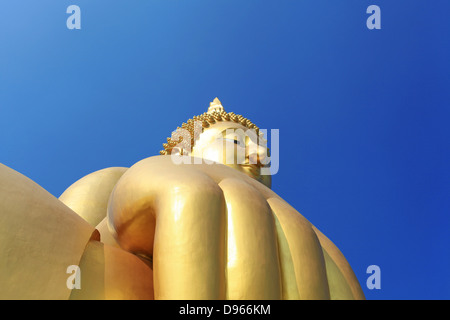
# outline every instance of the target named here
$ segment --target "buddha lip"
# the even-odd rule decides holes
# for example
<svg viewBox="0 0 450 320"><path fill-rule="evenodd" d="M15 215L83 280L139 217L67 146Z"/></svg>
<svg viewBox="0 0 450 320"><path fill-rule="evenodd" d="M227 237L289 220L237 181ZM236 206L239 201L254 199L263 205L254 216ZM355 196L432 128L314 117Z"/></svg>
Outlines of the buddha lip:
<svg viewBox="0 0 450 320"><path fill-rule="evenodd" d="M245 172L246 171L253 176L258 176L260 173L260 166L256 164L241 164L240 166L244 168Z"/></svg>
<svg viewBox="0 0 450 320"><path fill-rule="evenodd" d="M244 163L239 165L245 167L253 168L257 167L258 168L263 167L263 165L259 163L252 164L250 163Z"/></svg>

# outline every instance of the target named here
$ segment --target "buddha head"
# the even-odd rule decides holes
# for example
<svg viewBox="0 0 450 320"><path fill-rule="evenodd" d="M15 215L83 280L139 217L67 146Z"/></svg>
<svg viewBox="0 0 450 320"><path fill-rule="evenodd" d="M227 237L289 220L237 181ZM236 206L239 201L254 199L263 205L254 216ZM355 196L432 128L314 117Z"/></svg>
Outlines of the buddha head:
<svg viewBox="0 0 450 320"><path fill-rule="evenodd" d="M248 119L232 112L227 113L217 97L210 104L208 111L198 116L193 117L176 129L163 145L164 150L160 151L160 155L185 156L190 156L203 159L207 163L220 163L233 168L259 181L270 188L271 186L271 176L268 174L262 174L268 171L261 169L267 166L269 154L268 153L267 141L263 139L263 135L259 128Z"/></svg>

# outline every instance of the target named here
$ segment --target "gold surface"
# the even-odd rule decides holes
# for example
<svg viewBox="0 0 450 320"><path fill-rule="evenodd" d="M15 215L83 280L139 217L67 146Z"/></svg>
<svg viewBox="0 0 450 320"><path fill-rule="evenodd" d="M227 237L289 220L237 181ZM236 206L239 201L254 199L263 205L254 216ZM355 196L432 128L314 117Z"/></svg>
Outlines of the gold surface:
<svg viewBox="0 0 450 320"><path fill-rule="evenodd" d="M218 122L200 134L194 146L190 155L194 157L201 158L205 161L221 163L244 173L271 188L271 175L261 175L262 162L267 155L267 149L263 141L241 124L232 122Z"/></svg>
<svg viewBox="0 0 450 320"><path fill-rule="evenodd" d="M106 216L107 205L109 197L114 186L119 179L127 169L123 167L111 167L94 172L80 179L67 188L59 198L60 202L61 201L92 225L95 226L101 222Z"/></svg>
<svg viewBox="0 0 450 320"><path fill-rule="evenodd" d="M334 262L350 288L354 299L365 299L363 292L357 279L351 267L342 253L327 237L314 226L313 225L313 229L316 233L323 249L327 252L329 256ZM337 276L340 277L340 275Z"/></svg>
<svg viewBox="0 0 450 320"><path fill-rule="evenodd" d="M0 299L68 299L71 293L65 284L69 275L66 272L68 265L78 265L83 254L85 246L91 238L98 238L98 234L92 226L77 215L60 201L29 179L0 163Z"/></svg>
<svg viewBox="0 0 450 320"><path fill-rule="evenodd" d="M226 288L227 298L232 300L243 299L280 299L282 295L280 268L275 224L271 209L260 192L254 187L242 180L230 177L222 179L218 184L222 190L227 206L227 219L226 223L228 231L227 242ZM242 202L243 198L248 200Z"/></svg>
<svg viewBox="0 0 450 320"><path fill-rule="evenodd" d="M171 154L177 147L172 140L165 146L167 155L151 157L140 161L128 169L120 167L103 169L81 178L71 186L57 199L35 183L0 163L0 299L255 299L364 299L364 294L348 262L336 246L304 217L270 189L272 177L261 174L262 163L268 151L265 142L247 130L256 127L247 119L224 111L219 99L215 99L201 119L204 125L191 150ZM81 289L67 289L67 266L80 266ZM245 155L243 163L237 161L240 151Z"/></svg>
<svg viewBox="0 0 450 320"><path fill-rule="evenodd" d="M164 149L159 153L162 155L171 155L178 154L191 156L224 164L243 172L259 181L269 187L271 187L271 175L261 175L261 167L268 164L263 162L267 155L268 151L267 146L261 131L257 126L248 119L232 112L225 112L223 105L218 98L215 98L206 112L189 120L176 129L163 145Z"/></svg>
<svg viewBox="0 0 450 320"><path fill-rule="evenodd" d="M208 175L189 167L174 165L168 156L159 156L141 161L128 170L118 182L111 196L108 208L108 224L121 247L135 254L153 258L154 293L156 299L225 299L225 292L226 212L225 203L221 189ZM150 159L163 161L154 161L148 165Z"/></svg>
<svg viewBox="0 0 450 320"><path fill-rule="evenodd" d="M153 283L152 270L140 259L132 254L116 248L109 246L97 241L90 241L87 246L79 265L81 272L81 289L73 289L70 298L72 300L110 300L133 299L137 300L148 299L153 299Z"/></svg>
<svg viewBox="0 0 450 320"><path fill-rule="evenodd" d="M120 247L116 240L110 231L108 227L106 214L105 212L105 217L96 227L96 228L100 234L100 238L102 243L106 244L113 247L120 248Z"/></svg>
<svg viewBox="0 0 450 320"><path fill-rule="evenodd" d="M362 291L348 263L337 248L298 212L267 187L243 173L221 164L174 164L169 156L158 156L142 160L130 168L118 182L111 196L108 208L108 223L121 248L153 259L155 299L275 299L279 298L294 299L336 299L363 298Z"/></svg>

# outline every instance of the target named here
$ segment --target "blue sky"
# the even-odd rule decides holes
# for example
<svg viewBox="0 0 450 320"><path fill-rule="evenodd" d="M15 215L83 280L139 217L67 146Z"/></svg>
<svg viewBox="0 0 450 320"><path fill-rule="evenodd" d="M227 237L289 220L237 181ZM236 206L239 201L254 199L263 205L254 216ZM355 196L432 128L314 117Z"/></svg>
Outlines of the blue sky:
<svg viewBox="0 0 450 320"><path fill-rule="evenodd" d="M111 166L130 166L144 158L158 154L162 144L174 128L193 116L204 112L217 95L227 110L243 115L262 128L280 129L280 169L273 179L273 189L327 235L344 253L358 278L368 299L450 299L450 200L449 140L450 98L450 26L448 1L386 1L382 0L306 1L221 0L213 1L102 1L58 1L6 0L0 4L0 162L24 174L58 197L68 186L88 173ZM73 3L81 7L81 30L68 30L66 8ZM373 3L381 7L381 30L368 30L366 8ZM381 290L368 290L366 268L374 264L381 268Z"/></svg>

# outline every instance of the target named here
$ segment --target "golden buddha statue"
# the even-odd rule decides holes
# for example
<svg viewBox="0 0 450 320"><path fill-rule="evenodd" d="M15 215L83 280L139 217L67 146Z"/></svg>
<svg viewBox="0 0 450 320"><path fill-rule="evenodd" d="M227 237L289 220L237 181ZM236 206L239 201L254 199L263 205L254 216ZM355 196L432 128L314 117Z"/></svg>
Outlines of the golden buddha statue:
<svg viewBox="0 0 450 320"><path fill-rule="evenodd" d="M365 299L362 290L350 266L338 248L303 216L271 190L271 176L262 172L267 168L267 146L258 127L242 116L226 112L217 97L205 113L190 120L175 131L165 144L161 155L141 160L129 168L116 167L100 170L84 177L73 184L57 199L29 179L4 165L0 165L0 299L292 299ZM79 286L70 286L71 266L78 270ZM237 154L244 155L243 161L237 161Z"/></svg>

